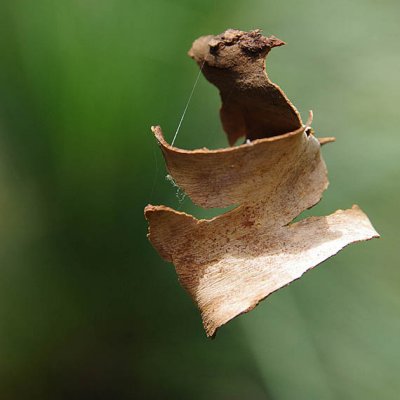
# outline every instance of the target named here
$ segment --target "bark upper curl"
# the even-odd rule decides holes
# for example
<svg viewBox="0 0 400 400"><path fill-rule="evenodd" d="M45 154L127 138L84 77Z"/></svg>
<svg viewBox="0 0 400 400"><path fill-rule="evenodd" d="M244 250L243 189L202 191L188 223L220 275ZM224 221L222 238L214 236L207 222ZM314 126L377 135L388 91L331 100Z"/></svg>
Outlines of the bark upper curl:
<svg viewBox="0 0 400 400"><path fill-rule="evenodd" d="M205 62L210 66L221 68L233 67L243 63L242 57L247 57L254 61L258 59L264 58L273 47L281 46L286 43L273 36L267 37L263 36L260 30L255 30L248 32L230 29L220 34L213 36L214 35L203 36L199 38L194 42L192 47L189 52L189 56L200 64Z"/></svg>

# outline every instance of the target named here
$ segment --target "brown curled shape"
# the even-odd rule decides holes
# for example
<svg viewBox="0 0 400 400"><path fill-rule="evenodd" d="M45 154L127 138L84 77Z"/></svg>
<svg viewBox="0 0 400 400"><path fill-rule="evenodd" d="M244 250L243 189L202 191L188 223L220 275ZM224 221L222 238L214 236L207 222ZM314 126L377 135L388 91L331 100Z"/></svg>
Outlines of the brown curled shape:
<svg viewBox="0 0 400 400"><path fill-rule="evenodd" d="M334 138L317 139L310 127L311 121L303 125L297 111L278 86L269 81L264 71L264 58L271 48L284 44L280 39L263 37L259 31L246 32L229 30L220 35L203 37L195 41L189 53L203 68L205 77L219 88L222 100L221 118L230 143L234 143L239 136L246 136L250 141L239 146L215 150L184 150L171 146L165 141L160 127L151 128L164 156L168 171L175 181L195 203L205 208L235 206L233 210L208 220L199 220L188 214L163 206L147 205L145 215L149 223L149 239L161 256L174 264L181 284L199 307L207 335L214 336L218 328L233 318L252 309L267 296L298 278L305 272L332 256L350 243L378 237L368 218L358 206L323 217L313 217L291 223L299 214L317 203L328 185L326 166L320 154L321 144L332 142Z"/></svg>

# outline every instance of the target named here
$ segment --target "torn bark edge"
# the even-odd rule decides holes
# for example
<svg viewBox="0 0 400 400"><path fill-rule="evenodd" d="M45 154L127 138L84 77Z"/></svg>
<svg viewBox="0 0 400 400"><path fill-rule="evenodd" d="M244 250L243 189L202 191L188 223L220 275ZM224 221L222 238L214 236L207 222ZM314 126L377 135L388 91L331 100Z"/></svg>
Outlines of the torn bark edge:
<svg viewBox="0 0 400 400"><path fill-rule="evenodd" d="M340 213L352 212L353 211L360 213L364 217L365 217L369 224L373 233L368 237L351 241L323 260L307 269L303 272L297 277L292 280L288 283L272 291L265 296L261 298L256 302L246 309L224 322L217 326L210 329L209 327L204 324L203 315L202 317L203 326L206 332L207 337L211 339L215 339L218 331L222 327L234 319L251 311L259 305L262 301L266 300L269 296L278 291L287 287L296 281L302 278L304 274L312 270L338 254L338 253L346 248L350 245L361 242L369 241L375 238L381 238L380 234L376 230L373 226L368 217L361 208L357 204L353 204L351 208L346 210L340 209L329 215L330 216ZM199 307L196 307L200 310L201 316L202 313Z"/></svg>
<svg viewBox="0 0 400 400"><path fill-rule="evenodd" d="M219 329L234 319L251 311L272 294L279 290L288 286L293 282L298 280L306 273L333 257L341 251L351 244L370 240L376 238L380 238L379 234L374 228L367 215L363 212L359 206L354 204L349 210L338 209L338 210L326 217L341 213L353 212L358 213L367 221L370 226L370 234L366 237L349 242L329 256L314 265L312 265L291 281L277 288L258 300L249 307L219 325L211 325L206 323L202 311L194 299L189 292L185 290L196 306L199 310L201 315L202 323L208 338L214 339ZM177 211L165 206L159 206L147 205L145 208L145 216L149 224L148 232L147 236L151 244L166 261L171 262L175 266L173 258L168 256L162 249L162 243L159 243L155 238L151 239L151 217L153 213L166 212L167 216L172 218L184 216L189 224L197 224L205 220L198 220L192 215L182 212ZM177 272L178 280L180 280L179 275ZM312 218L320 218L318 217L309 217ZM181 284L183 288L185 287Z"/></svg>
<svg viewBox="0 0 400 400"><path fill-rule="evenodd" d="M191 150L183 149L175 146L167 142L164 136L161 126L157 125L151 126L151 131L156 139L158 144L162 147L171 151L182 153L194 154L197 153L219 153L235 151L245 147L263 142L268 142L275 141L304 132L307 134L312 134L314 137L314 131L311 127L313 113L311 109L309 112L309 118L306 124L301 127L297 130L274 136L257 139L238 145L215 149L209 149L205 147ZM322 137L317 139L321 146L330 143L337 141L335 137Z"/></svg>

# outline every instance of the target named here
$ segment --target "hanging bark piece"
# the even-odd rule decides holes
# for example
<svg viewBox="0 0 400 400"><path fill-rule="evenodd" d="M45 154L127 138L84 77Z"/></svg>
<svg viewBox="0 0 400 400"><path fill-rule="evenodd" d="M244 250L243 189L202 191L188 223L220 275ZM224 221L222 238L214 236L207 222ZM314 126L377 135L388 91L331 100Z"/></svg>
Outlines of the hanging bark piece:
<svg viewBox="0 0 400 400"><path fill-rule="evenodd" d="M230 143L234 143L238 137L245 136L251 140L240 146L215 150L201 149L188 151L171 146L165 141L160 127L152 127L153 132L162 150L168 170L176 182L195 203L203 207L224 207L236 205L233 210L209 220L199 220L188 214L163 206L147 205L145 215L149 223L149 239L163 258L174 263L180 282L199 306L207 336L214 336L218 328L233 318L252 309L269 294L297 279L305 272L335 254L349 243L379 237L364 213L356 205L348 210L340 210L326 217L311 217L296 223L290 223L298 215L318 202L328 185L326 168L320 154L320 143L314 136L309 126L303 125L297 111L278 86L269 81L264 71L264 58L271 48L283 44L279 39L263 37L259 31L247 32L229 30L220 35L203 37L195 41L189 53L203 68L204 75L219 88L223 102L221 118ZM321 143L328 143L333 138L324 138Z"/></svg>
<svg viewBox="0 0 400 400"><path fill-rule="evenodd" d="M263 37L259 30L248 32L233 30L228 30L221 35L201 37L194 42L189 54L199 65L203 67L202 72L207 79L219 88L222 101L220 117L230 145L234 144L239 137L244 136L251 140L282 134L296 130L302 126L300 115L281 89L269 80L265 70L265 57L273 47L282 46L284 42L274 37Z"/></svg>

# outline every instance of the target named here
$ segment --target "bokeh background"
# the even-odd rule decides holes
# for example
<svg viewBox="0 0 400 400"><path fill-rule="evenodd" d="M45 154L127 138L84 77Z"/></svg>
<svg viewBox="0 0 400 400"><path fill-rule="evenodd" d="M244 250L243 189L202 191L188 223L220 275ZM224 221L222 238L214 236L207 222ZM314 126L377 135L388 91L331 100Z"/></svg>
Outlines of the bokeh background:
<svg viewBox="0 0 400 400"><path fill-rule="evenodd" d="M0 0L0 399L6 399L337 399L398 399L400 395L400 278L398 226L399 185L400 23L400 2L393 0L282 1L92 0ZM337 142L323 148L331 183L322 202L307 214L324 215L357 202L367 213L383 239L352 246L220 330L215 341L206 338L197 309L179 285L173 266L161 260L147 241L143 207L147 204L165 204L202 217L218 214L218 210L200 210L186 198L180 202L172 185L165 178L166 172L160 152L150 132L150 125L161 124L167 138L171 141L199 69L185 54L199 35L221 32L228 28L248 29L259 28L286 41L288 45L272 51L268 64L269 76L282 87L306 120L308 110L312 108L317 136L337 136ZM216 90L201 76L175 145L186 148L227 146L218 115L220 101Z"/></svg>

